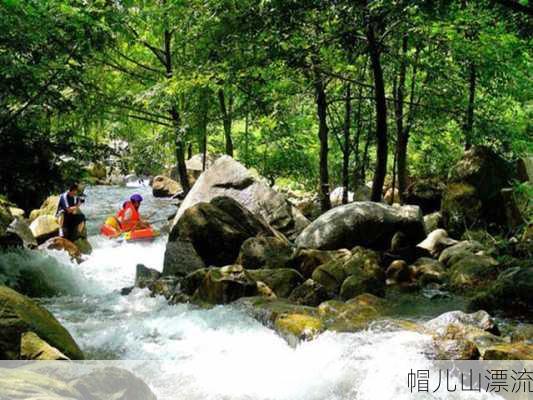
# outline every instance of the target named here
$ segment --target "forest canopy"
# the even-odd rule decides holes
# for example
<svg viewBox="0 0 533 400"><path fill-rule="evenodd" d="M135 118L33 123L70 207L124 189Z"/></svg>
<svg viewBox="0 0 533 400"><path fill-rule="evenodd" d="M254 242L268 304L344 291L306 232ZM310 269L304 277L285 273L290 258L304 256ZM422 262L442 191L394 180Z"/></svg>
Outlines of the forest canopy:
<svg viewBox="0 0 533 400"><path fill-rule="evenodd" d="M323 210L330 207L329 191L339 186L352 190L372 181L372 200L380 200L385 183L399 188L400 196L414 178L445 177L451 165L471 146L484 144L511 161L533 152L532 130L531 37L533 7L528 1L462 0L421 1L222 0L1 0L0 5L0 169L0 192L24 208L34 207L68 181L83 179L88 163L107 163L119 157L118 172L154 175L174 166L184 191L190 187L184 162L194 153L229 154L277 184L319 192Z"/></svg>

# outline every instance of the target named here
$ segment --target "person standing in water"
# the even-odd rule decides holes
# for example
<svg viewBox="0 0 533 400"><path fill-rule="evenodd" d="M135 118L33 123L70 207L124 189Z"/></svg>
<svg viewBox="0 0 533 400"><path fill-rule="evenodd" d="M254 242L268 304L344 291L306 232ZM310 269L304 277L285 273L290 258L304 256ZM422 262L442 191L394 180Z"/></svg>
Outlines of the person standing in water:
<svg viewBox="0 0 533 400"><path fill-rule="evenodd" d="M74 241L81 237L85 237L85 223L86 219L83 213L81 212L80 207L84 200L83 198L79 196L80 189L77 183L74 183L69 186L68 190L60 195L60 197L56 214L60 228L60 236L69 240Z"/></svg>
<svg viewBox="0 0 533 400"><path fill-rule="evenodd" d="M116 217L120 225L121 230L124 232L132 231L133 230L147 228L150 226L147 222L143 221L140 215L139 210L141 203L144 200L140 194L135 194L130 197L129 201L126 201L123 205L122 209L118 212Z"/></svg>

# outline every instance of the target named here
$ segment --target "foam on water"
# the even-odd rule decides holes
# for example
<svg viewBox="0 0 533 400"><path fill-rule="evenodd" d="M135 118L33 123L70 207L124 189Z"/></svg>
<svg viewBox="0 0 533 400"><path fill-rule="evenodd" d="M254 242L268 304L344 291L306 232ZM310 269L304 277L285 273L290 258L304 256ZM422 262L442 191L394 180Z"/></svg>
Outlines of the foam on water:
<svg viewBox="0 0 533 400"><path fill-rule="evenodd" d="M63 253L51 252L33 257L45 257L48 263L78 285L78 289L59 297L43 300L45 305L71 333L89 358L99 359L148 360L168 360L164 362L140 363L135 371L145 378L160 399L297 400L334 400L401 399L400 392L405 393L406 374L413 365L426 365L430 363L425 356L431 347L431 337L411 332L366 331L357 333L324 333L314 340L292 347L276 333L233 306L221 306L206 310L184 304L169 306L163 297L150 297L147 290L134 289L128 296L120 296L119 289L133 284L136 264L140 263L161 271L166 239L162 237L153 243L131 244L108 241L93 234L90 240L94 248L92 255L79 265L73 264ZM112 208L131 193L130 188L90 188L85 210L92 233L97 232L97 226ZM155 210L160 217L172 211L168 201L155 200L144 191L147 200L145 212Z"/></svg>

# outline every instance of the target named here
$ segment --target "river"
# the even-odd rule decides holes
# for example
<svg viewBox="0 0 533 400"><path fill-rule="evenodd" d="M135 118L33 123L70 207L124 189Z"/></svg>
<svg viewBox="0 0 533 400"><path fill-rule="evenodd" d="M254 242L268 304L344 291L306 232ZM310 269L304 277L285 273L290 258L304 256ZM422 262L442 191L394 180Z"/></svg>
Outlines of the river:
<svg viewBox="0 0 533 400"><path fill-rule="evenodd" d="M152 243L119 244L100 237L98 233L99 226L106 216L114 212L126 198L137 191L145 197L141 210L162 229L176 209L171 200L153 199L149 188L107 187L96 186L86 189L87 199L83 209L88 219L88 227L93 253L81 264L72 263L65 254L56 251L3 254L3 261L45 269L48 276L56 283L61 295L40 300L71 333L89 359L167 360L159 365L158 372L150 374L149 383L160 398L187 399L327 400L401 399L400 392L405 392L406 372L416 363L429 363L427 354L431 352L432 341L429 336L407 331L392 332L378 328L356 333L323 333L315 340L292 347L273 331L233 306L218 306L208 310L184 304L169 306L163 297L151 298L148 291L136 289L126 296L120 295L120 288L133 285L136 264L141 263L151 268L162 270L166 238L164 234ZM426 319L461 304L454 300L412 308L399 302L399 309L411 311L417 319Z"/></svg>

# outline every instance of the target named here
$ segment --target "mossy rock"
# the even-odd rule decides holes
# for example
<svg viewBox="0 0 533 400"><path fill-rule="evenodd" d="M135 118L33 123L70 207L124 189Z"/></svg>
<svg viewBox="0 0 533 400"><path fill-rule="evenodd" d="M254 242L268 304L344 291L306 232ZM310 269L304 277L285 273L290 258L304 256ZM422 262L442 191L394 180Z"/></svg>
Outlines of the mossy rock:
<svg viewBox="0 0 533 400"><path fill-rule="evenodd" d="M347 276L345 271L343 267L343 262L339 260L334 260L322 265L315 269L312 275L312 279L322 285L329 293L334 294L338 294L342 284Z"/></svg>
<svg viewBox="0 0 533 400"><path fill-rule="evenodd" d="M492 283L499 273L498 262L492 257L480 255L470 255L464 257L453 265L449 272L450 287L454 290L461 291L472 289L480 289L486 287Z"/></svg>
<svg viewBox="0 0 533 400"><path fill-rule="evenodd" d="M310 315L293 313L294 314L282 314L277 317L274 323L275 330L288 340L290 344L295 339L299 341L302 340L310 340L316 337L324 328L322 322L319 318Z"/></svg>
<svg viewBox="0 0 533 400"><path fill-rule="evenodd" d="M513 343L503 343L492 346L486 349L483 354L483 360L533 360L533 345L525 342L515 342Z"/></svg>
<svg viewBox="0 0 533 400"><path fill-rule="evenodd" d="M40 216L49 215L53 216L56 214L59 202L60 196L58 195L52 195L47 198L43 203L40 208L35 210L31 211L29 219L31 223Z"/></svg>
<svg viewBox="0 0 533 400"><path fill-rule="evenodd" d="M323 303L318 307L318 311L328 330L332 330L340 332L353 332L363 330L368 328L370 324L385 315L385 304L376 301L372 306L365 294L362 299L357 297L351 301L343 302L336 300L331 300Z"/></svg>
<svg viewBox="0 0 533 400"><path fill-rule="evenodd" d="M231 265L220 268L209 268L202 281L195 293L193 299L197 301L213 304L226 304L234 301L242 297L253 296L257 294L257 284L241 266L237 265Z"/></svg>
<svg viewBox="0 0 533 400"><path fill-rule="evenodd" d="M297 270L286 268L281 268L277 269L262 269L246 271L254 281L259 281L263 282L274 291L277 297L287 298L296 287L303 283L304 280L301 274Z"/></svg>
<svg viewBox="0 0 533 400"><path fill-rule="evenodd" d="M15 359L19 358L21 337L23 333L30 331L34 332L50 345L54 347L71 359L79 360L84 358L83 354L69 333L56 319L50 312L30 299L22 295L15 291L4 286L0 286L0 357L4 359Z"/></svg>
<svg viewBox="0 0 533 400"><path fill-rule="evenodd" d="M21 343L20 358L28 360L46 360L50 361L59 360L68 360L68 358L56 348L51 346L37 335L33 332L27 332L22 334L21 339Z"/></svg>
<svg viewBox="0 0 533 400"><path fill-rule="evenodd" d="M467 228L479 223L481 218L482 205L475 187L466 183L451 183L445 188L442 204L442 212L444 225L452 237L460 237Z"/></svg>

